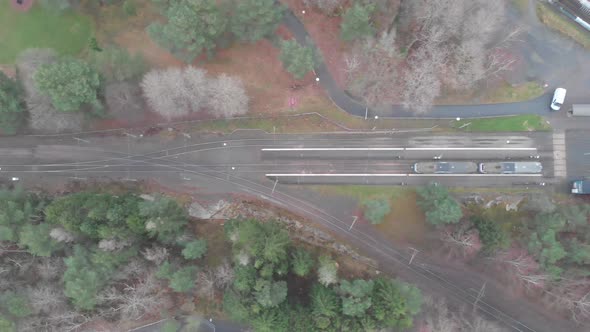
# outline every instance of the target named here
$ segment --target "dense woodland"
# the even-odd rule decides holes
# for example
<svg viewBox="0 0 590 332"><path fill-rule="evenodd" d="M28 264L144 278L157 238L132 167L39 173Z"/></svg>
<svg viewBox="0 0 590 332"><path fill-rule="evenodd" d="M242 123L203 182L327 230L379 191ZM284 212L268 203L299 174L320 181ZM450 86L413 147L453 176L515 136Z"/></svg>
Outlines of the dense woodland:
<svg viewBox="0 0 590 332"><path fill-rule="evenodd" d="M540 193L530 194L519 203L517 210L507 210L503 204L493 207L484 207L480 204L471 203L463 206L454 199L444 187L437 185L430 185L416 190L419 196L418 206L425 212L427 222L438 228L443 245L450 255L464 259L482 258L498 269L502 278L506 278L512 286L521 286L533 293L542 295L546 304L561 312L568 312L575 320L582 321L590 319L589 300L586 296L590 290L590 226L588 220L590 213L590 205L574 201L555 202L550 196Z"/></svg>
<svg viewBox="0 0 590 332"><path fill-rule="evenodd" d="M421 292L412 285L389 278L347 280L340 278L336 261L320 248L310 249L292 242L288 232L278 223L253 220L233 220L225 223L225 232L232 249L232 255L214 266L207 264L208 241L194 234L184 208L171 198L162 196L142 198L134 194L113 194L94 192L78 192L56 198L17 189L0 191L0 233L2 237L0 259L1 285L1 323L4 331L66 331L81 328L99 319L108 321L135 320L168 309L179 296L202 301L215 301L216 297L223 296L223 309L230 318L251 326L257 331L365 331L385 327L411 327L414 316L419 313L422 300Z"/></svg>

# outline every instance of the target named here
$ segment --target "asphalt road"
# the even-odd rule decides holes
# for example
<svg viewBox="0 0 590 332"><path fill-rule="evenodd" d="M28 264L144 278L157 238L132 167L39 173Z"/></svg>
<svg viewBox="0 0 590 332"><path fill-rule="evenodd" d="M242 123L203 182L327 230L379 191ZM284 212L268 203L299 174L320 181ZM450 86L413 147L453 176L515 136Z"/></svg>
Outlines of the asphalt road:
<svg viewBox="0 0 590 332"><path fill-rule="evenodd" d="M579 179L590 178L590 130L571 130L566 132L566 151L568 162L567 167L568 180L575 180Z"/></svg>
<svg viewBox="0 0 590 332"><path fill-rule="evenodd" d="M263 182L278 179L281 183L314 184L396 184L419 185L434 181L450 185L460 183L465 186L504 186L533 184L549 181L552 176L552 156L550 135L546 133L507 136L490 134L457 136L451 135L432 135L400 133L386 136L370 135L327 135L323 136L285 135L277 136L261 134L255 137L193 142L183 138L155 152L149 148L159 145L160 138L129 138L115 137L95 138L89 143L44 140L43 144L32 147L19 145L28 144L20 139L16 143L8 139L0 142L0 152L4 157L0 166L3 173L11 176L22 177L26 174L50 174L73 177L85 177L89 175L122 176L127 179L149 176L153 174L173 173L188 181L192 178L170 167L170 162L174 160L176 167L200 167L218 175L235 176ZM454 174L414 174L411 167L415 162L434 159L443 161L468 160L479 162L514 160L538 160L544 164L544 179L539 175L516 175L472 174L465 176ZM127 158L127 154L137 154L138 158ZM275 174L288 174L281 177Z"/></svg>
<svg viewBox="0 0 590 332"><path fill-rule="evenodd" d="M416 158L430 158L437 148L500 148L493 151L444 151L456 158L525 158L532 150L507 150L511 148L535 149L542 156L540 160L549 170L551 162L551 135L547 133L520 134L510 137L499 135L431 136L427 134L355 135L269 135L249 132L228 137L195 137L164 140L160 137L83 137L84 143L65 136L40 140L33 137L5 138L0 141L0 177L18 176L26 186L38 186L51 179L62 181L68 178L133 180L148 179L182 190L206 193L239 193L266 200L273 204L291 210L333 232L369 257L373 258L379 263L375 268L416 284L426 291L444 296L453 304L470 305L478 294L469 289L479 289L484 282L488 283L486 295L479 303L479 311L503 323L514 331L576 331L578 327L559 317L549 317L533 305L506 292L502 285L495 284L487 275L463 269L459 275L455 269L419 255L409 266L409 254L406 248L381 237L371 229L351 225L350 204L344 206L302 186L293 186L275 182L265 176L267 172L277 170L295 171L307 167L315 171L322 170L327 166L338 170L371 171L378 164L381 169L406 168ZM311 155L294 158L290 156L270 157L260 150L266 148L376 148L405 148L403 159L370 158L356 155L346 159L337 151L335 159ZM482 180L485 185L513 186L515 180L509 177ZM473 179L454 178L447 180L460 185L469 185ZM408 148L427 148L408 152Z"/></svg>

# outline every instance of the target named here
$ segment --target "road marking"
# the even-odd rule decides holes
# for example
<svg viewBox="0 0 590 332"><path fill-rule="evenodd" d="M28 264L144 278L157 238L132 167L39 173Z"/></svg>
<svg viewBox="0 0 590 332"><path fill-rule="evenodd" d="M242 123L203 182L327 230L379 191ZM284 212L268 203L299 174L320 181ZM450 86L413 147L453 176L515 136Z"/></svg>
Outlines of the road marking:
<svg viewBox="0 0 590 332"><path fill-rule="evenodd" d="M563 178L567 177L567 170L566 147L566 136L564 132L554 132L553 137L553 154L554 172L554 176L559 178Z"/></svg>
<svg viewBox="0 0 590 332"><path fill-rule="evenodd" d="M274 174L270 174L266 174L267 177L365 177L369 176L376 177L397 177L406 176L409 174L403 174L399 173L399 174L394 173L388 174L367 174L363 173L343 174L324 173L326 174L318 173L310 174L312 173L302 174L294 173Z"/></svg>
<svg viewBox="0 0 590 332"><path fill-rule="evenodd" d="M524 174L408 174L408 176L415 177L422 177L420 176L429 177L440 177L438 176L447 177L458 177L469 176L474 177L472 176L479 177L499 177L497 176L504 177L541 177L544 175L542 174L533 174L528 173Z"/></svg>
<svg viewBox="0 0 590 332"><path fill-rule="evenodd" d="M528 148L508 147L488 148L466 147L420 147L416 148L405 148L406 151L428 151L432 150L453 151L536 151L538 148Z"/></svg>
<svg viewBox="0 0 590 332"><path fill-rule="evenodd" d="M265 174L266 177L403 177L407 176L412 177L542 177L542 174L413 174L391 173L309 173L305 174L293 173L271 173L269 174Z"/></svg>
<svg viewBox="0 0 590 332"><path fill-rule="evenodd" d="M405 148L263 148L262 151L276 152L287 151L403 151Z"/></svg>
<svg viewBox="0 0 590 332"><path fill-rule="evenodd" d="M267 152L280 152L299 151L297 152L306 151L433 151L437 150L444 151L536 151L538 148L512 147L502 147L494 148L484 147L480 148L476 147L427 147L405 148L355 148L352 147L348 148L264 148L260 151Z"/></svg>

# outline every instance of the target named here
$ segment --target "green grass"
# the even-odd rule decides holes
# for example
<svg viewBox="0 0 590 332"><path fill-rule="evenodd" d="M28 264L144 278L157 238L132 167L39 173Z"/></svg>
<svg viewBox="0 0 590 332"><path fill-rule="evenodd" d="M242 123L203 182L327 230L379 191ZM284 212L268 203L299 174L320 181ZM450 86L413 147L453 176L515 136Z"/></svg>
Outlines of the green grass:
<svg viewBox="0 0 590 332"><path fill-rule="evenodd" d="M575 22L553 10L546 4L539 3L537 6L537 14L541 22L542 22L550 28L563 34L577 42L586 48L590 49L590 33L579 26Z"/></svg>
<svg viewBox="0 0 590 332"><path fill-rule="evenodd" d="M541 116L535 115L520 115L518 116L513 116L494 118L472 119L467 119L459 121L455 121L453 127L462 131L475 132L504 132L527 131L549 131L551 128Z"/></svg>
<svg viewBox="0 0 590 332"><path fill-rule="evenodd" d="M529 1L527 0L511 0L512 4L522 13L525 13L528 6Z"/></svg>
<svg viewBox="0 0 590 332"><path fill-rule="evenodd" d="M543 87L537 82L528 82L523 84L515 86L506 83L496 89L490 91L488 95L484 99L484 103L506 103L524 101L530 100L540 96L544 93Z"/></svg>
<svg viewBox="0 0 590 332"><path fill-rule="evenodd" d="M0 2L0 63L5 64L13 63L20 52L28 48L54 48L59 54L70 55L76 55L84 48L93 32L92 18L69 11L61 15L55 15L44 10L37 4L28 12L18 12L11 8L10 1L5 0Z"/></svg>

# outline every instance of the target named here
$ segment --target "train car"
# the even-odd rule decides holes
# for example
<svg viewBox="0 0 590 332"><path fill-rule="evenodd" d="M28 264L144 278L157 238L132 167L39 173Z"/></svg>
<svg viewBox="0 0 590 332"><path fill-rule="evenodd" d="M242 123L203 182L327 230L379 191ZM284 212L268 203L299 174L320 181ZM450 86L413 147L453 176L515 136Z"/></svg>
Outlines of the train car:
<svg viewBox="0 0 590 332"><path fill-rule="evenodd" d="M413 169L415 173L430 174L466 174L477 173L478 169L478 165L474 162L458 161L444 161L439 162L419 162L414 164Z"/></svg>
<svg viewBox="0 0 590 332"><path fill-rule="evenodd" d="M516 161L512 162L499 162L479 163L479 173L500 174L537 174L542 173L543 168L541 162L521 161Z"/></svg>

